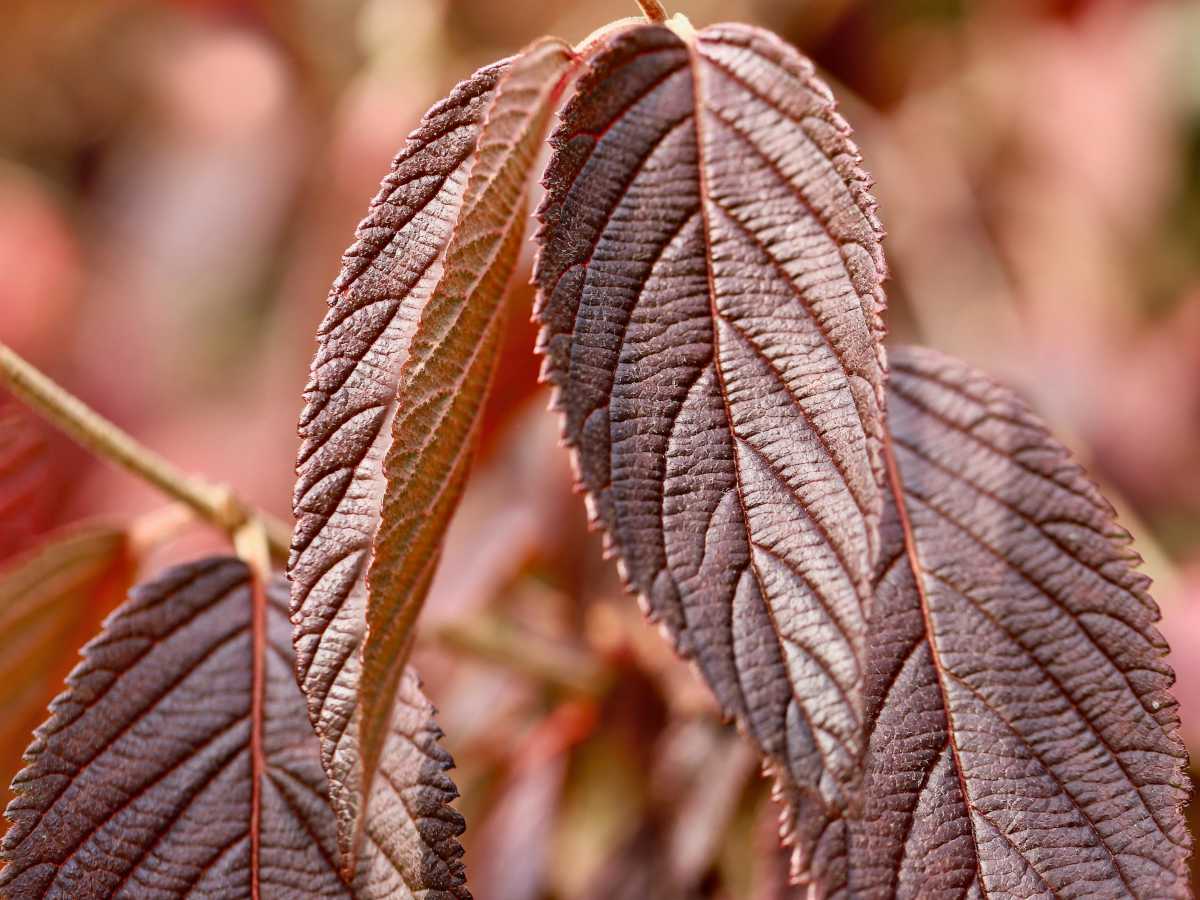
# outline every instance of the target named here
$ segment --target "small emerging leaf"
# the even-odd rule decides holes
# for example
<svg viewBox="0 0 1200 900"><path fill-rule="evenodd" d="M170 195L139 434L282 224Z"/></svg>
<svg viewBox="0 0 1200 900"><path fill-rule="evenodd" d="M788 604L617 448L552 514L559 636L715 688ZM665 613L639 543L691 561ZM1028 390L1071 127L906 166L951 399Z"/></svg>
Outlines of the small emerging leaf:
<svg viewBox="0 0 1200 900"><path fill-rule="evenodd" d="M905 349L894 352L888 401L895 496L885 514L868 687L870 739L865 818L854 839L849 891L833 891L852 898L1069 897L1187 897L1188 838L1180 810L1187 796L1176 704L1167 691L1173 680L1147 579L1134 571L1138 559L1097 488L1016 397L965 365L928 351Z"/></svg>
<svg viewBox="0 0 1200 900"><path fill-rule="evenodd" d="M477 438L487 392L497 358L503 325L504 293L515 266L526 227L528 179L548 128L554 104L575 62L569 46L547 37L517 56L500 78L483 125L460 216L446 253L443 277L425 308L401 375L390 446L384 464L387 486L368 579L369 595L361 693L363 778L368 797L393 706L396 681L407 659L417 616L426 596L449 520L460 498Z"/></svg>
<svg viewBox="0 0 1200 900"><path fill-rule="evenodd" d="M275 580L266 592L254 585L247 567L237 559L215 558L175 568L134 593L87 649L28 753L29 766L16 780L17 797L6 811L13 824L2 845L7 866L0 875L0 893L9 898L208 897L247 898L297 896L450 898L458 894L461 819L445 805L456 795L444 772L449 760L433 745L436 733L412 678L405 680L405 735L398 732L388 774L412 806L405 820L387 823L418 850L390 858L380 847L390 837L379 829L350 889L338 875L334 818L329 809L319 751L294 680L285 583Z"/></svg>
<svg viewBox="0 0 1200 900"><path fill-rule="evenodd" d="M855 808L863 742L863 646L883 496L882 233L849 130L809 62L773 35L748 26L722 25L682 38L666 27L649 25L611 36L582 79L554 137L537 275L545 367L593 516L604 527L629 583L686 656L694 658L727 712L735 716L765 754L789 808L785 836L799 848L798 866L820 878L826 863L825 824Z"/></svg>
<svg viewBox="0 0 1200 900"><path fill-rule="evenodd" d="M21 758L35 727L44 719L46 706L62 688L62 682L78 659L78 650L99 628L101 621L123 598L134 578L135 567L124 531L105 527L86 527L48 538L43 545L6 561L0 574L0 658L0 801L6 805L9 799L8 785L22 766Z"/></svg>

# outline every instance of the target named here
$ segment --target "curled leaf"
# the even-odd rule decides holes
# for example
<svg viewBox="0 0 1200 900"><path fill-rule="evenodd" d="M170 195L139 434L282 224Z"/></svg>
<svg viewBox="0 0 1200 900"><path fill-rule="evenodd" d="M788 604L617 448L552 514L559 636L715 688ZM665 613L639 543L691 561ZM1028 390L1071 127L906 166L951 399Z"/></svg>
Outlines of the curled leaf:
<svg viewBox="0 0 1200 900"><path fill-rule="evenodd" d="M552 108L574 59L568 46L546 38L512 60L480 71L431 111L398 158L335 286L301 426L303 437L296 498L298 526L290 568L301 679L323 747L344 861L351 866L370 817L379 767L412 637L412 627L431 580L445 529L462 491L500 341L504 292L515 265L524 228L528 176L545 133Z"/></svg>
<svg viewBox="0 0 1200 900"><path fill-rule="evenodd" d="M47 538L44 544L6 561L0 571L0 633L5 636L0 648L0 758L0 800L7 804L8 785L21 766L21 758L34 728L44 719L46 706L61 689L63 680L78 660L78 650L97 631L104 616L119 604L131 584L136 568L124 531L102 526L89 526Z"/></svg>
<svg viewBox="0 0 1200 900"><path fill-rule="evenodd" d="M264 592L239 559L214 558L176 568L135 590L86 651L27 754L29 765L16 780L17 796L6 812L13 824L4 840L0 892L11 899L216 896L234 898L296 896L449 898L458 894L461 820L444 806L455 794L444 773L448 760L429 745L436 734L412 679L406 680L408 734L395 736L408 744L392 757L394 784L409 797L412 811L393 837L379 831L350 889L339 877L335 834L319 754L294 677L285 583L278 579ZM416 835L412 850L394 856L387 853L388 842Z"/></svg>
<svg viewBox="0 0 1200 900"><path fill-rule="evenodd" d="M717 26L682 38L666 27L649 25L611 35L582 78L554 136L538 263L540 347L592 515L603 526L628 582L683 654L695 660L727 712L735 716L763 751L789 809L785 836L799 848L798 867L819 878L825 865L825 823L855 808L862 750L863 643L881 510L883 399L881 230L848 127L808 61L771 34L744 25Z"/></svg>
<svg viewBox="0 0 1200 900"><path fill-rule="evenodd" d="M1187 897L1188 839L1181 812L1187 791L1165 644L1154 625L1159 616L1125 531L1115 524L1111 507L1061 446L1015 396L961 363L928 351L905 349L893 353L889 403L894 494L883 523L868 689L870 738L865 815L855 834L848 896L857 898L924 897Z"/></svg>
<svg viewBox="0 0 1200 900"><path fill-rule="evenodd" d="M300 424L301 444L294 501L297 522L289 566L298 673L313 725L321 739L322 755L339 824L339 849L348 860L362 802L360 755L353 723L361 674L361 646L366 630L366 571L380 515L385 483L382 465L396 412L399 375L423 309L441 278L444 252L460 212L480 128L505 63L481 69L430 110L399 153L343 261L342 271L329 294L331 309L322 324Z"/></svg>
<svg viewBox="0 0 1200 900"><path fill-rule="evenodd" d="M515 58L500 78L484 121L461 212L445 255L443 277L423 310L412 346L401 372L391 443L384 464L387 486L368 576L368 634L363 650L361 733L363 780L368 797L394 703L395 685L408 657L415 621L426 596L450 517L459 501L477 439L488 388L497 359L503 325L504 293L515 267L526 224L528 182L558 96L575 63L570 48L557 39L544 38Z"/></svg>

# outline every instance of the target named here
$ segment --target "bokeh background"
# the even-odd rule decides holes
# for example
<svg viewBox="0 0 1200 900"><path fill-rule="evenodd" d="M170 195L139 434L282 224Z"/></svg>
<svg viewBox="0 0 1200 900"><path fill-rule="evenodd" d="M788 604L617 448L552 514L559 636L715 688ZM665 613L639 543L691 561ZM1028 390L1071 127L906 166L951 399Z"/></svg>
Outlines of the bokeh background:
<svg viewBox="0 0 1200 900"><path fill-rule="evenodd" d="M6 0L0 7L0 338L182 467L224 482L281 517L288 516L300 397L330 281L388 161L425 108L468 72L548 31L575 42L609 20L636 13L630 0ZM809 53L829 77L875 176L893 272L889 290L893 337L929 343L987 368L1022 391L1099 479L1146 560L1173 652L1188 744L1200 756L1200 2L1178 0L671 0L698 25L731 18L771 27ZM458 765L470 881L479 900L665 897L773 898L789 896L774 840L775 812L753 756L718 719L705 692L623 594L585 522L536 377L527 269L512 292L512 323L478 464L429 605L417 658ZM162 525L157 494L34 427L21 438L43 446L5 538L14 549L45 531L90 518ZM185 527L143 563L148 570L222 545L207 529Z"/></svg>

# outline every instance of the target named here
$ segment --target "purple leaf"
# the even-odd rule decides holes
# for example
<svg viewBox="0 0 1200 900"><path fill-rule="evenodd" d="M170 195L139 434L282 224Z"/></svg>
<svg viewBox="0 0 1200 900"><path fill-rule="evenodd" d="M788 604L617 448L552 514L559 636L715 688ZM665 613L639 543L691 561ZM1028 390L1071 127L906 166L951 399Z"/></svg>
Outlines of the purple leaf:
<svg viewBox="0 0 1200 900"><path fill-rule="evenodd" d="M9 898L214 897L248 898L290 896L379 897L418 894L432 899L461 897L461 817L446 805L457 795L444 771L450 764L414 678L405 678L394 740L388 757L389 779L410 806L403 820L379 821L350 889L340 878L335 825L319 753L294 676L285 582L278 580L262 591L239 559L215 558L175 568L136 590L90 644L27 754L28 767L15 779L16 795L6 812L13 824L4 840L0 893ZM384 852L395 834L405 834L408 852L391 856Z"/></svg>
<svg viewBox="0 0 1200 900"><path fill-rule="evenodd" d="M906 348L893 352L888 402L895 495L884 517L874 623L869 644L868 721L870 732L865 814L853 840L849 898L927 897L1187 897L1188 838L1180 810L1187 797L1184 761L1165 643L1154 625L1159 616L1127 533L1114 523L1113 510L1066 451L1016 397L966 365L929 351Z"/></svg>
<svg viewBox="0 0 1200 900"><path fill-rule="evenodd" d="M856 808L863 742L864 642L883 493L882 233L848 127L808 61L768 32L729 24L680 37L667 26L641 26L613 35L591 61L553 139L537 271L541 349L593 518L603 527L628 583L685 656L694 659L720 700L762 749L789 809L784 836L798 848L797 867L819 880L827 864L826 825Z"/></svg>

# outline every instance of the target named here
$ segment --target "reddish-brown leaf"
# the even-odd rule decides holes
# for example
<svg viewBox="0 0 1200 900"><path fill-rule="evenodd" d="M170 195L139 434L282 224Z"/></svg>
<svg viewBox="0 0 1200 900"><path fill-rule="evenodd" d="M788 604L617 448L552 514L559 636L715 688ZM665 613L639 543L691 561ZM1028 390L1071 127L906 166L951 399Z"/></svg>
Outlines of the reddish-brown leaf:
<svg viewBox="0 0 1200 900"><path fill-rule="evenodd" d="M297 521L289 567L298 672L312 722L320 736L334 804L338 811L340 850L348 859L362 799L357 736L352 728L361 669L361 646L366 630L366 571L379 520L385 485L382 462L390 442L400 373L422 313L443 273L444 253L460 211L482 123L505 63L481 69L430 110L399 153L343 261L342 271L330 292L330 311L322 324L300 424L301 439L294 504Z"/></svg>
<svg viewBox="0 0 1200 900"><path fill-rule="evenodd" d="M863 644L881 509L883 391L881 230L848 128L810 63L776 37L748 26L725 25L680 37L668 27L647 25L610 36L581 81L554 138L538 265L540 345L593 517L604 527L629 583L684 654L696 661L728 713L735 715L766 755L789 809L784 831L798 849L798 866L819 878L825 865L824 824L855 806L862 749Z"/></svg>
<svg viewBox="0 0 1200 900"><path fill-rule="evenodd" d="M22 768L21 758L35 728L45 717L46 705L58 694L68 673L78 660L78 650L98 629L105 615L120 603L131 584L136 568L124 531L100 526L73 529L47 539L42 545L5 561L0 571L0 633L5 636L0 648L0 783L0 802L6 805L10 797L8 787L14 775Z"/></svg>
<svg viewBox="0 0 1200 900"><path fill-rule="evenodd" d="M363 645L356 753L360 758L364 810L373 799L373 784L393 707L397 681L410 653L416 618L424 602L449 521L459 501L475 445L504 327L504 293L515 267L526 225L528 184L558 98L576 63L572 49L556 38L542 38L513 59L499 79L480 132L461 211L445 254L442 277L425 307L400 375L391 442L383 462L387 483L368 573L367 635Z"/></svg>
<svg viewBox="0 0 1200 900"><path fill-rule="evenodd" d="M432 111L401 154L385 186L387 201L378 203L360 233L391 235L387 252L362 270L359 251L352 250L333 296L335 328L325 324L302 427L305 437L297 496L298 531L292 563L302 682L324 751L343 857L351 864L372 811L379 765L418 614L437 561L441 542L466 477L502 333L504 291L514 268L525 227L527 184L557 98L573 65L573 53L563 42L546 37L507 63L482 71ZM418 195L393 193L415 184L422 186ZM412 281L414 268L432 279ZM388 204L404 206L398 217Z"/></svg>
<svg viewBox="0 0 1200 900"><path fill-rule="evenodd" d="M405 834L410 852L388 859L375 843L362 855L352 890L340 879L335 831L317 745L295 682L287 609L288 585L278 579L264 593L239 559L215 558L175 568L152 583L136 589L86 651L28 753L29 765L16 780L17 797L6 811L13 824L2 845L7 866L0 875L0 892L10 898L209 897L246 898L296 896L452 898L459 895L462 819L446 805L456 794L444 771L449 764L413 678L404 680L402 728L397 729L388 775L409 806L404 820L381 823L373 838L390 841L389 829Z"/></svg>
<svg viewBox="0 0 1200 900"><path fill-rule="evenodd" d="M976 371L933 352L904 348L892 354L889 411L894 496L884 517L874 622L869 644L868 718L870 737L865 816L852 845L849 888L831 884L832 892L855 898L1068 897L1186 897L1188 839L1180 809L1187 792L1165 643L1154 626L1159 614L1125 531L1115 524L1112 509L1066 451L1016 397Z"/></svg>

